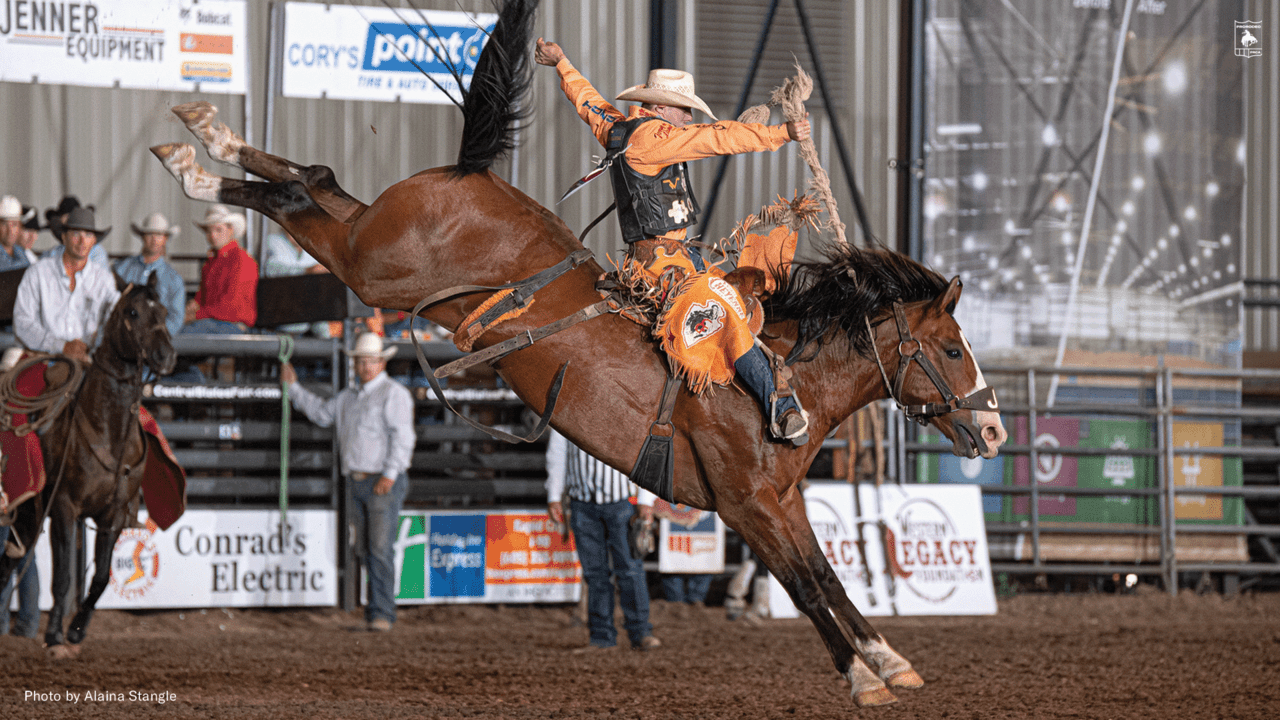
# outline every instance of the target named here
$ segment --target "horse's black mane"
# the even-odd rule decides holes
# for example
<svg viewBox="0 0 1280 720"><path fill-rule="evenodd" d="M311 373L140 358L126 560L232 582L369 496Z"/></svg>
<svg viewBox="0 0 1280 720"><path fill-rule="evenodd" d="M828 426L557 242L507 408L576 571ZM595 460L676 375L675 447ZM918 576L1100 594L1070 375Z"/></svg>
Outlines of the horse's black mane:
<svg viewBox="0 0 1280 720"><path fill-rule="evenodd" d="M533 30L534 13L539 0L505 0L499 12L499 18L478 61L462 105L464 124L460 149L454 172L459 177L486 171L498 158L515 148L515 135L522 128L518 123L528 118L532 112L526 99L532 86L533 68L529 51Z"/></svg>
<svg viewBox="0 0 1280 720"><path fill-rule="evenodd" d="M821 261L794 263L789 278L765 304L769 322L791 320L798 323L798 338L788 358L789 362L799 359L812 344L815 353L833 329L841 330L855 353L870 357L872 349L865 322L887 309L894 301L913 302L933 299L946 290L948 282L942 275L905 256L882 247L868 248L833 244L823 249Z"/></svg>

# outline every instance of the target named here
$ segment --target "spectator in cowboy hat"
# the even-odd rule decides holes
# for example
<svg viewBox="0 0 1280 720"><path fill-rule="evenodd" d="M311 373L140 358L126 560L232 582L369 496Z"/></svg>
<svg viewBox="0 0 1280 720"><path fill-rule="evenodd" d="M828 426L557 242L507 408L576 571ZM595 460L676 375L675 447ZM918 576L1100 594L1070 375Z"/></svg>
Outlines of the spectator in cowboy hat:
<svg viewBox="0 0 1280 720"><path fill-rule="evenodd" d="M256 291L259 273L257 264L238 243L247 228L244 214L233 212L227 205L215 204L207 210L203 220L194 222L205 234L210 247L210 259L202 266L200 287L197 296L187 303L183 333L236 334L248 332L256 320Z"/></svg>
<svg viewBox="0 0 1280 720"><path fill-rule="evenodd" d="M46 228L40 224L39 213L37 207L24 205L22 220L23 231L17 244L21 247L30 264L34 264L39 260L39 256L32 250L41 230Z"/></svg>
<svg viewBox="0 0 1280 720"><path fill-rule="evenodd" d="M294 405L321 428L336 424L341 470L348 483L354 505L352 515L356 531L356 551L369 573L369 602L364 612L368 631L389 631L396 619L394 551L400 512L409 488L407 474L416 440L413 424L413 399L408 390L385 374L387 362L396 352L396 347L384 349L381 336L364 332L348 352L361 385L345 388L336 397L325 399L300 386L295 370L288 362L281 365L281 380L287 384Z"/></svg>
<svg viewBox="0 0 1280 720"><path fill-rule="evenodd" d="M69 212L62 222L64 252L43 258L25 273L18 288L14 311L14 330L19 341L29 350L63 354L88 363L91 350L99 342L98 331L120 295L113 275L105 266L89 262L90 251L110 230L97 228L94 211L88 208L78 207Z"/></svg>
<svg viewBox="0 0 1280 720"><path fill-rule="evenodd" d="M181 331L184 322L186 293L183 279L166 260L166 249L168 240L179 235L181 228L170 224L162 213L156 212L148 216L141 225L131 223L131 231L141 239L143 246L141 253L121 260L114 267L116 274L126 282L144 285L153 273L157 275L157 290L168 313L165 323L171 337Z"/></svg>
<svg viewBox="0 0 1280 720"><path fill-rule="evenodd" d="M26 267L30 264L25 254L17 243L22 233L22 205L16 198L10 195L5 195L0 200L0 271L12 270Z"/></svg>
<svg viewBox="0 0 1280 720"><path fill-rule="evenodd" d="M60 257L64 250L64 228L67 217L76 208L84 207L91 211L96 210L93 205L83 206L75 195L67 195L62 198L57 207L46 209L45 214L47 226L59 244L44 254L42 257ZM101 265L105 268L109 268L109 259L105 249L100 243L93 246L88 259Z"/></svg>

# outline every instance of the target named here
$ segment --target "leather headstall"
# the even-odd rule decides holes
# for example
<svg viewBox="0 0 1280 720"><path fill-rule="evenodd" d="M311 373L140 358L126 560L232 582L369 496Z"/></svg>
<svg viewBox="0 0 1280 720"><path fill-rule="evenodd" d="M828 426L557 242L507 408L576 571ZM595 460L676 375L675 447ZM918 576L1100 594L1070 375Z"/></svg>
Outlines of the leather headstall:
<svg viewBox="0 0 1280 720"><path fill-rule="evenodd" d="M923 352L921 342L913 337L901 303L896 301L892 306L899 337L898 349L899 363L894 380L891 384L875 345L876 336L868 318L864 318L872 344L874 357L890 396L906 416L923 425L930 419L963 409L998 412L999 408L994 387L988 386L980 389L966 397L962 398L953 393L945 379ZM909 367L913 361L919 364L941 395L944 402L915 405L907 405L902 402L902 390Z"/></svg>

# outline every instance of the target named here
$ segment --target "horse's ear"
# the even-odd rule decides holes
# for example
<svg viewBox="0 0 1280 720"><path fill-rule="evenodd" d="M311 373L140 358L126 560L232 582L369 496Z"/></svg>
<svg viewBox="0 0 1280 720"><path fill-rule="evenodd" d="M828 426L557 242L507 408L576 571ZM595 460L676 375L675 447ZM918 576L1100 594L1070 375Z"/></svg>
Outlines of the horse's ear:
<svg viewBox="0 0 1280 720"><path fill-rule="evenodd" d="M146 284L147 287L154 291L157 287L158 283L158 273L152 272L148 277Z"/></svg>
<svg viewBox="0 0 1280 720"><path fill-rule="evenodd" d="M945 291L934 300L931 307L932 310L940 314L944 312L949 315L953 314L957 303L961 295L963 284L959 276L953 277Z"/></svg>
<svg viewBox="0 0 1280 720"><path fill-rule="evenodd" d="M113 270L112 274L115 280L115 282L118 292L124 293L129 284L117 273Z"/></svg>

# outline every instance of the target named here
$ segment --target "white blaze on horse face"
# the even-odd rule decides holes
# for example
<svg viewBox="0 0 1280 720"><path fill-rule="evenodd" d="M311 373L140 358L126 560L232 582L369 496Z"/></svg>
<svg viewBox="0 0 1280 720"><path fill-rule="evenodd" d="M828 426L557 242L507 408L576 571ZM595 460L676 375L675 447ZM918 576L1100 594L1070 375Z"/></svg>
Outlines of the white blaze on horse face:
<svg viewBox="0 0 1280 720"><path fill-rule="evenodd" d="M984 457L994 457L996 450L1007 438L1007 433L1003 426L998 410L994 408L988 411L973 411L974 420L983 433L990 455L984 453ZM976 356L965 334L960 329L960 336L966 353L973 365L975 376L975 386L967 392L960 392L961 397L966 397L978 391L988 387L982 372L976 361Z"/></svg>

